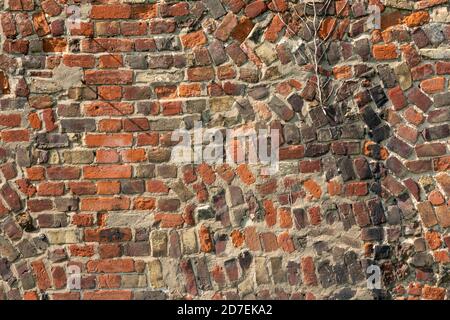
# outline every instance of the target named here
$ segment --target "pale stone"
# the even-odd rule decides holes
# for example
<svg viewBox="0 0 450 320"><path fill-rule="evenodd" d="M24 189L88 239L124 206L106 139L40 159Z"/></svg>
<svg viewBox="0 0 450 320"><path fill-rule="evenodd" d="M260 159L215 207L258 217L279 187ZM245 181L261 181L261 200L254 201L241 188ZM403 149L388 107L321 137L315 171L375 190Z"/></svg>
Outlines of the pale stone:
<svg viewBox="0 0 450 320"><path fill-rule="evenodd" d="M412 10L414 9L414 2L401 0L385 0L383 3L385 6L390 7L401 9Z"/></svg>
<svg viewBox="0 0 450 320"><path fill-rule="evenodd" d="M268 271L266 266L266 262L264 257L258 257L256 258L255 259L255 270L256 282L258 285L262 284L266 284L270 283L270 281Z"/></svg>
<svg viewBox="0 0 450 320"><path fill-rule="evenodd" d="M106 225L110 227L118 227L131 226L129 227L138 226L143 227L151 225L154 221L153 215L143 215L140 213L110 213L107 218Z"/></svg>
<svg viewBox="0 0 450 320"><path fill-rule="evenodd" d="M401 64L397 64L394 68L394 72L396 75L398 81L402 90L406 90L410 88L412 85L412 80L410 70L407 64L405 63L399 63Z"/></svg>
<svg viewBox="0 0 450 320"><path fill-rule="evenodd" d="M254 291L253 282L252 278L250 276L248 277L240 283L239 282L238 289L240 294L245 295L250 294Z"/></svg>
<svg viewBox="0 0 450 320"><path fill-rule="evenodd" d="M145 275L126 274L121 276L121 284L123 288L129 288L146 287L147 285L147 280L145 276Z"/></svg>
<svg viewBox="0 0 450 320"><path fill-rule="evenodd" d="M176 118L169 118L171 119L165 118L159 118L161 119L154 120L150 122L150 129L153 131L170 131L178 129L180 126L181 120Z"/></svg>
<svg viewBox="0 0 450 320"><path fill-rule="evenodd" d="M150 283L153 288L160 288L164 286L164 284L161 264L159 260L153 260L149 262L148 261L148 265L149 279Z"/></svg>
<svg viewBox="0 0 450 320"><path fill-rule="evenodd" d="M184 290L184 276L182 272L180 272L179 264L178 260L170 259L165 259L161 261L162 267L163 277L166 287L170 288L174 291L180 291Z"/></svg>
<svg viewBox="0 0 450 320"><path fill-rule="evenodd" d="M182 235L183 253L186 254L192 254L197 253L198 249L197 248L197 243L196 236L194 228L190 228L190 229L183 231Z"/></svg>
<svg viewBox="0 0 450 320"><path fill-rule="evenodd" d="M277 55L276 50L274 45L268 42L264 42L263 44L257 47L255 51L257 55L261 58L266 65L270 65L272 63L277 59Z"/></svg>
<svg viewBox="0 0 450 320"><path fill-rule="evenodd" d="M184 79L184 75L183 71L164 71L148 70L146 71L140 71L136 72L136 82L139 83L168 83L179 82Z"/></svg>
<svg viewBox="0 0 450 320"><path fill-rule="evenodd" d="M155 257L166 256L167 254L167 233L164 231L157 230L153 231L151 235L151 239L152 255Z"/></svg>
<svg viewBox="0 0 450 320"><path fill-rule="evenodd" d="M8 240L0 235L0 255L1 257L5 257L7 260L11 262L15 260L19 255L19 253Z"/></svg>
<svg viewBox="0 0 450 320"><path fill-rule="evenodd" d="M420 54L425 57L436 60L450 60L450 48L437 48L435 49L420 49Z"/></svg>
<svg viewBox="0 0 450 320"><path fill-rule="evenodd" d="M88 150L73 150L69 151L64 151L63 155L64 161L65 163L74 164L85 164L92 163L94 159L94 155L92 151Z"/></svg>
<svg viewBox="0 0 450 320"><path fill-rule="evenodd" d="M65 244L78 243L80 240L80 235L79 230L49 230L45 233L48 239L50 244Z"/></svg>
<svg viewBox="0 0 450 320"><path fill-rule="evenodd" d="M30 90L31 93L44 94L51 94L56 93L62 90L62 88L57 82L53 80L43 79L32 79L29 86Z"/></svg>
<svg viewBox="0 0 450 320"><path fill-rule="evenodd" d="M56 82L60 86L64 89L67 90L73 87L78 87L83 86L82 80L83 74L82 68L76 67L68 67L62 63L53 70L53 75L52 80Z"/></svg>
<svg viewBox="0 0 450 320"><path fill-rule="evenodd" d="M55 150L51 150L50 153L48 163L51 164L60 164L60 158L59 153Z"/></svg>
<svg viewBox="0 0 450 320"><path fill-rule="evenodd" d="M432 22L446 23L450 23L450 15L447 7L437 7L439 8L434 8L431 13L430 16Z"/></svg>
<svg viewBox="0 0 450 320"><path fill-rule="evenodd" d="M172 183L170 187L177 195L181 201L185 202L193 197L194 197L194 195L186 186L180 178L178 181Z"/></svg>
<svg viewBox="0 0 450 320"><path fill-rule="evenodd" d="M210 108L212 112L225 112L231 110L235 100L233 97L217 97L215 98L211 98L210 103Z"/></svg>

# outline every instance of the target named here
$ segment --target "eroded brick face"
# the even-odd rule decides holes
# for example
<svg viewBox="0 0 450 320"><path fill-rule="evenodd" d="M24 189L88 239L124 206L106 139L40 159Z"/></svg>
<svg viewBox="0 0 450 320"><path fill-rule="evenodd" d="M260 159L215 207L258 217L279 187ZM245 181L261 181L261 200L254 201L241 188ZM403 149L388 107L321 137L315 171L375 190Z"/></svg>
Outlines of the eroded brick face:
<svg viewBox="0 0 450 320"><path fill-rule="evenodd" d="M164 299L187 298L241 299L246 298L317 299L445 299L449 297L450 229L449 123L450 23L447 1L333 1L306 5L300 1L281 0L119 1L80 1L81 16L72 25L66 15L69 1L55 0L0 0L1 47L0 64L0 299ZM262 166L248 163L205 163L179 164L171 160L173 130L180 128L193 129L195 120L210 128L273 129L280 130L279 170L270 176L262 174ZM373 291L367 287L368 266L380 267L382 289ZM79 291L67 288L73 266L82 272ZM319 11L316 37L305 22ZM316 58L305 47L319 45ZM231 148L235 153L244 146L235 143Z"/></svg>

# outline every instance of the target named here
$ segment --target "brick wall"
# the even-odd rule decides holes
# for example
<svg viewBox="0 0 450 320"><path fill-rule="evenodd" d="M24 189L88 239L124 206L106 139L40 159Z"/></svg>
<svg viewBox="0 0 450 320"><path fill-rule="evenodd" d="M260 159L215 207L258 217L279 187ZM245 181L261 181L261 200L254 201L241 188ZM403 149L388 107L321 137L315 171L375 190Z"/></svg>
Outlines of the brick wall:
<svg viewBox="0 0 450 320"><path fill-rule="evenodd" d="M180 1L131 0L73 1L81 8L79 21L69 17L67 0L1 0L0 112L0 299L150 299L199 298L228 299L252 298L311 299L444 299L449 297L450 227L449 127L450 21L448 0L399 0L327 1L313 5L293 0L222 0ZM179 127L191 130L196 120L209 128L280 129L279 172L264 176L260 164L178 164L169 159L174 145L170 134ZM382 270L382 290L368 290L366 269L373 264ZM81 269L81 289L68 290L67 281L71 268ZM305 57L306 47L320 43L316 57ZM321 22L317 29L310 22L315 10ZM374 15L380 11L380 26L371 27Z"/></svg>

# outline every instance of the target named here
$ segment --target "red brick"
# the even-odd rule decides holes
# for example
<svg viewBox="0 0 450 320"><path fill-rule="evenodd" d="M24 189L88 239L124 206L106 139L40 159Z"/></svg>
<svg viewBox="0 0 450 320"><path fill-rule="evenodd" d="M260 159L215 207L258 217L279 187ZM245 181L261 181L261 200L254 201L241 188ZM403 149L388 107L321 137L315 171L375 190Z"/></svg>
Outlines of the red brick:
<svg viewBox="0 0 450 320"><path fill-rule="evenodd" d="M335 29L336 23L337 23L337 19L333 17L325 17L327 18L323 19L320 25L319 32L319 37L322 39L329 39Z"/></svg>
<svg viewBox="0 0 450 320"><path fill-rule="evenodd" d="M214 79L214 69L210 67L192 67L194 68L189 68L187 71L187 76L189 81L203 81L210 80Z"/></svg>
<svg viewBox="0 0 450 320"><path fill-rule="evenodd" d="M321 197L322 193L322 191L320 185L312 179L307 179L303 184L303 185L308 192L314 197L318 199Z"/></svg>
<svg viewBox="0 0 450 320"><path fill-rule="evenodd" d="M1 133L1 138L5 143L12 142L26 142L30 140L30 134L28 130L24 129L18 129L16 130L2 130Z"/></svg>
<svg viewBox="0 0 450 320"><path fill-rule="evenodd" d="M397 129L397 132L398 136L406 140L411 143L415 143L417 140L419 133L415 128L402 124L400 124Z"/></svg>
<svg viewBox="0 0 450 320"><path fill-rule="evenodd" d="M128 52L133 51L134 45L134 41L131 39L102 38L101 38L96 38L94 39L81 39L81 52L93 53L106 52L112 53L117 52Z"/></svg>
<svg viewBox="0 0 450 320"><path fill-rule="evenodd" d="M162 114L166 116L168 116L177 115L182 113L182 106L181 102L175 101L171 102L169 102L161 103L162 110Z"/></svg>
<svg viewBox="0 0 450 320"><path fill-rule="evenodd" d="M426 78L431 75L435 75L434 74L433 66L430 64L425 64L412 68L411 69L411 75L413 80L422 80Z"/></svg>
<svg viewBox="0 0 450 320"><path fill-rule="evenodd" d="M267 5L266 7L265 1L261 0L256 0L252 2L245 7L245 15L250 18L254 18L261 14L267 10Z"/></svg>
<svg viewBox="0 0 450 320"><path fill-rule="evenodd" d="M72 218L72 224L77 226L80 227L86 227L93 226L94 222L94 218L93 215L89 214L85 214L77 213Z"/></svg>
<svg viewBox="0 0 450 320"><path fill-rule="evenodd" d="M121 134L117 133L118 134L86 134L85 140L86 146L91 147L110 147L131 146L132 142L133 139L132 134L124 134L126 133Z"/></svg>
<svg viewBox="0 0 450 320"><path fill-rule="evenodd" d="M367 187L367 183L365 182L351 182L344 185L344 192L346 196L350 197L355 196L359 196L359 197L367 195L369 191Z"/></svg>
<svg viewBox="0 0 450 320"><path fill-rule="evenodd" d="M97 194L102 195L115 195L120 193L120 182L118 181L100 181L96 183L97 190Z"/></svg>
<svg viewBox="0 0 450 320"><path fill-rule="evenodd" d="M44 39L43 40L43 48L44 52L62 52L66 51L67 47L67 40L64 38L46 38Z"/></svg>
<svg viewBox="0 0 450 320"><path fill-rule="evenodd" d="M151 210L155 208L156 206L156 200L155 198L145 197L139 197L134 200L134 203L133 208L139 210Z"/></svg>
<svg viewBox="0 0 450 320"><path fill-rule="evenodd" d="M409 27L416 27L424 24L428 22L429 22L430 17L427 11L419 11L411 14L404 19L404 23Z"/></svg>
<svg viewBox="0 0 450 320"><path fill-rule="evenodd" d="M179 96L182 97L191 97L200 96L202 91L201 89L201 85L197 83L193 83L191 84L180 84L178 90Z"/></svg>
<svg viewBox="0 0 450 320"><path fill-rule="evenodd" d="M93 5L91 10L90 17L93 19L125 19L130 18L131 14L131 6L123 4L110 4L106 5Z"/></svg>
<svg viewBox="0 0 450 320"><path fill-rule="evenodd" d="M426 93L430 94L435 93L437 93L445 90L445 85L446 81L444 77L435 77L435 78L423 80L420 84L421 89Z"/></svg>
<svg viewBox="0 0 450 320"><path fill-rule="evenodd" d="M396 87L389 90L388 91L388 96L391 101L393 105L395 110L400 110L407 106L407 100L403 92L399 86Z"/></svg>
<svg viewBox="0 0 450 320"><path fill-rule="evenodd" d="M11 127L20 127L21 123L21 114L0 114L0 126Z"/></svg>
<svg viewBox="0 0 450 320"><path fill-rule="evenodd" d="M51 200L47 199L32 199L27 201L27 206L31 213L32 212L40 212L50 210L53 208L53 203Z"/></svg>
<svg viewBox="0 0 450 320"><path fill-rule="evenodd" d="M45 171L44 167L40 167L36 166L34 167L26 168L26 170L27 178L31 180L43 180L45 177Z"/></svg>
<svg viewBox="0 0 450 320"><path fill-rule="evenodd" d="M372 51L373 55L376 60L388 60L395 59L398 57L397 48L395 44L386 44L384 45L373 45L373 47Z"/></svg>
<svg viewBox="0 0 450 320"><path fill-rule="evenodd" d="M265 39L271 42L275 42L278 38L280 36L281 32L285 26L284 22L281 19L278 15L275 15L272 20L269 26L264 33Z"/></svg>
<svg viewBox="0 0 450 320"><path fill-rule="evenodd" d="M180 39L182 43L184 48L194 48L194 47L203 45L207 43L207 39L203 31L200 30L186 34L180 36Z"/></svg>
<svg viewBox="0 0 450 320"><path fill-rule="evenodd" d="M450 156L444 156L446 157L442 157L433 159L433 167L435 171L445 171L450 170Z"/></svg>
<svg viewBox="0 0 450 320"><path fill-rule="evenodd" d="M62 182L56 183L58 182L46 182L39 184L37 187L37 194L40 196L60 196L64 194L64 183Z"/></svg>
<svg viewBox="0 0 450 320"><path fill-rule="evenodd" d="M127 36L133 36L146 35L147 33L147 25L145 21L141 21L137 22L121 22L120 26L122 35Z"/></svg>
<svg viewBox="0 0 450 320"><path fill-rule="evenodd" d="M47 178L51 180L69 180L78 179L80 176L80 169L76 167L62 166L56 166L52 167L48 167L46 170L47 174Z"/></svg>
<svg viewBox="0 0 450 320"><path fill-rule="evenodd" d="M321 212L320 207L316 206L317 207L312 207L308 209L308 211L309 219L312 225L320 225L322 219L321 218Z"/></svg>
<svg viewBox="0 0 450 320"><path fill-rule="evenodd" d="M279 233L278 239L277 239L279 247L281 247L283 251L288 252L286 253L291 253L295 251L295 247L293 242L291 238L288 233L289 232L284 232L280 234Z"/></svg>
<svg viewBox="0 0 450 320"><path fill-rule="evenodd" d="M2 28L3 34L7 37L13 37L17 34L16 29L16 25L14 20L14 16L10 13L9 12L5 12L0 15L0 24Z"/></svg>
<svg viewBox="0 0 450 320"><path fill-rule="evenodd" d="M99 275L98 278L98 287L103 289L108 288L106 289L116 288L120 288L121 284L121 279L123 278L119 275L113 274L107 274L103 275Z"/></svg>
<svg viewBox="0 0 450 320"><path fill-rule="evenodd" d="M131 176L132 170L131 166L127 165L103 165L101 166L87 166L83 167L83 174L84 178L89 179L104 179L125 178L130 178Z"/></svg>
<svg viewBox="0 0 450 320"><path fill-rule="evenodd" d="M212 251L213 249L213 243L211 235L208 228L204 225L202 225L199 230L198 235L199 233L200 250L203 252L207 253Z"/></svg>
<svg viewBox="0 0 450 320"><path fill-rule="evenodd" d="M81 199L81 204L80 209L86 211L99 211L104 210L108 211L127 210L130 206L130 202L129 198L125 197L117 197L109 198L106 197L102 198L85 198Z"/></svg>
<svg viewBox="0 0 450 320"><path fill-rule="evenodd" d="M424 299L431 300L444 300L446 292L445 288L436 287L428 286L430 285L425 285L422 291L422 295Z"/></svg>
<svg viewBox="0 0 450 320"><path fill-rule="evenodd" d="M70 247L69 245L69 249L71 256L86 257L90 257L94 255L95 254L95 250L93 245L71 245Z"/></svg>
<svg viewBox="0 0 450 320"><path fill-rule="evenodd" d="M85 114L89 116L122 116L132 114L134 110L133 104L122 102L103 102L99 101L97 102L93 102L85 105L84 110Z"/></svg>
<svg viewBox="0 0 450 320"><path fill-rule="evenodd" d="M450 74L450 62L442 61L438 61L436 64L436 70L437 74L441 75L446 74Z"/></svg>
<svg viewBox="0 0 450 320"><path fill-rule="evenodd" d="M422 123L424 119L423 113L417 110L413 107L408 107L404 113L404 115L405 119L416 126Z"/></svg>
<svg viewBox="0 0 450 320"><path fill-rule="evenodd" d="M342 79L348 79L352 77L352 67L350 66L335 66L337 67L333 67L333 74L334 76L337 80Z"/></svg>
<svg viewBox="0 0 450 320"><path fill-rule="evenodd" d="M99 68L105 69L112 68L119 68L123 66L123 60L122 55L118 54L107 54L99 57Z"/></svg>
<svg viewBox="0 0 450 320"><path fill-rule="evenodd" d="M96 151L96 162L99 163L115 163L119 162L119 152L116 150L111 150L101 149Z"/></svg>
<svg viewBox="0 0 450 320"><path fill-rule="evenodd" d="M69 188L72 192L73 194L78 195L91 195L96 194L97 191L94 183L86 181L79 181L75 182L70 182L69 184Z"/></svg>
<svg viewBox="0 0 450 320"><path fill-rule="evenodd" d="M183 216L180 214L169 213L167 214L162 213L158 213L156 214L155 215L155 220L157 223L158 221L161 228L175 228L180 227L183 225L184 221Z"/></svg>
<svg viewBox="0 0 450 320"><path fill-rule="evenodd" d="M53 284L56 289L62 289L66 287L67 285L67 279L66 272L63 267L59 266L56 266L52 267L52 272Z"/></svg>
<svg viewBox="0 0 450 320"><path fill-rule="evenodd" d="M260 233L260 236L261 242L265 252L269 252L274 251L278 249L278 245L277 238L275 234L271 232L263 232L265 233Z"/></svg>
<svg viewBox="0 0 450 320"><path fill-rule="evenodd" d="M149 123L147 118L129 118L127 119L123 119L123 130L128 132L145 131L149 130L150 128Z"/></svg>
<svg viewBox="0 0 450 320"><path fill-rule="evenodd" d="M131 18L134 19L148 19L153 18L157 16L157 4L136 4L131 6Z"/></svg>
<svg viewBox="0 0 450 320"><path fill-rule="evenodd" d="M96 291L87 291L83 293L83 299L86 300L131 300L133 296L131 291L129 290L98 290Z"/></svg>
<svg viewBox="0 0 450 320"><path fill-rule="evenodd" d="M166 19L151 19L149 24L150 32L151 34L155 34L172 33L176 30L176 25L174 20Z"/></svg>
<svg viewBox="0 0 450 320"><path fill-rule="evenodd" d="M214 172L212 168L208 164L204 163L202 163L197 167L197 171L200 176L201 176L204 183L209 185L213 183L216 179L215 173Z"/></svg>
<svg viewBox="0 0 450 320"><path fill-rule="evenodd" d="M157 180L148 180L146 183L146 188L148 192L155 193L167 193L169 192L169 188L167 186L163 181Z"/></svg>
<svg viewBox="0 0 450 320"><path fill-rule="evenodd" d="M279 160L284 160L299 159L304 157L304 153L305 149L303 145L297 145L299 146L294 146L284 147L279 149Z"/></svg>
<svg viewBox="0 0 450 320"><path fill-rule="evenodd" d="M236 172L240 179L247 185L249 185L253 184L256 180L256 179L253 174L250 170L247 164L241 164L236 168Z"/></svg>
<svg viewBox="0 0 450 320"><path fill-rule="evenodd" d="M43 260L39 260L31 262L31 266L33 270L36 277L37 283L37 287L41 290L45 291L51 287L51 282L50 277L48 273L44 264Z"/></svg>
<svg viewBox="0 0 450 320"><path fill-rule="evenodd" d="M42 9L43 9L45 13L53 17L54 16L58 16L62 11L62 9L55 0L46 0L41 2Z"/></svg>
<svg viewBox="0 0 450 320"><path fill-rule="evenodd" d="M85 80L87 84L106 84L110 85L119 84L131 84L133 76L133 72L130 70L85 70Z"/></svg>
<svg viewBox="0 0 450 320"><path fill-rule="evenodd" d="M303 257L301 260L301 265L303 276L303 282L308 286L316 286L317 284L317 275L316 277L314 262L312 257L306 256L308 257Z"/></svg>
<svg viewBox="0 0 450 320"><path fill-rule="evenodd" d="M121 153L122 161L126 163L131 162L141 162L146 160L147 159L146 154L144 149L133 149L129 150L123 150L119 153Z"/></svg>

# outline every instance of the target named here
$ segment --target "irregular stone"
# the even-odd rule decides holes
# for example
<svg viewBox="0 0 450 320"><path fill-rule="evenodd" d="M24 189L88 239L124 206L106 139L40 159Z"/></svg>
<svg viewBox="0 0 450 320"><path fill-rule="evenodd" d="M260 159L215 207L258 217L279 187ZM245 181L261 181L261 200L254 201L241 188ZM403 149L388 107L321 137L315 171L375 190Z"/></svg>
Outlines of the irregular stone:
<svg viewBox="0 0 450 320"><path fill-rule="evenodd" d="M288 121L293 118L294 114L294 112L282 101L276 96L273 96L269 103L270 108L282 119L286 121Z"/></svg>
<svg viewBox="0 0 450 320"><path fill-rule="evenodd" d="M255 52L260 59L268 66L272 64L277 58L276 50L274 45L268 42L265 42L259 46L255 49Z"/></svg>
<svg viewBox="0 0 450 320"><path fill-rule="evenodd" d="M430 49L426 48L428 49L420 49L419 52L422 56L430 59L437 60L450 60L450 51L442 48L438 48Z"/></svg>
<svg viewBox="0 0 450 320"><path fill-rule="evenodd" d="M405 90L409 89L412 85L412 75L411 77L410 69L406 63L398 63L394 68L394 72L396 76L401 89Z"/></svg>
<svg viewBox="0 0 450 320"><path fill-rule="evenodd" d="M380 77L383 83L386 88L394 88L397 82L394 71L391 69L389 65L385 64L382 64L377 66L377 70Z"/></svg>
<svg viewBox="0 0 450 320"><path fill-rule="evenodd" d="M209 12L215 20L221 17L226 14L226 12L220 0L202 0L202 1L206 6L208 8Z"/></svg>

